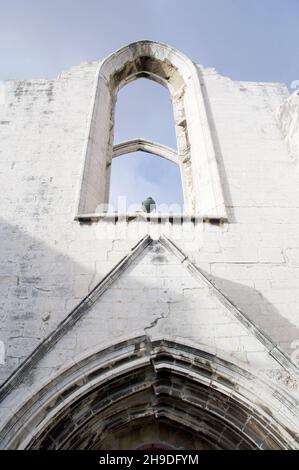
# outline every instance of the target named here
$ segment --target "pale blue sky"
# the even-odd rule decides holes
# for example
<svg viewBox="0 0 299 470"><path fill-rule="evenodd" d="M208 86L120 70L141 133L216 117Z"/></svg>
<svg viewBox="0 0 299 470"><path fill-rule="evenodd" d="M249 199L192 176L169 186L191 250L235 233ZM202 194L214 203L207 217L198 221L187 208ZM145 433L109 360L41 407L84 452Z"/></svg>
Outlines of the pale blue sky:
<svg viewBox="0 0 299 470"><path fill-rule="evenodd" d="M218 72L233 79L290 83L299 78L298 51L299 0L9 0L0 0L0 80L53 77L82 61L99 60L127 43L141 39L150 39L167 43L183 52L195 62L216 68ZM173 130L171 123L171 109L166 90L149 81L136 82L122 90L119 96L117 115L117 139L136 137L140 135L174 145ZM149 192L161 202L168 202L181 199L178 193L179 179L175 168L167 168L164 161L154 165L151 157L142 159L130 156L120 159L114 170L113 184L119 186L126 181L130 189L129 196L135 198L131 187L137 187L137 201ZM133 181L131 177L133 168L137 175ZM134 120L137 108L138 119Z"/></svg>

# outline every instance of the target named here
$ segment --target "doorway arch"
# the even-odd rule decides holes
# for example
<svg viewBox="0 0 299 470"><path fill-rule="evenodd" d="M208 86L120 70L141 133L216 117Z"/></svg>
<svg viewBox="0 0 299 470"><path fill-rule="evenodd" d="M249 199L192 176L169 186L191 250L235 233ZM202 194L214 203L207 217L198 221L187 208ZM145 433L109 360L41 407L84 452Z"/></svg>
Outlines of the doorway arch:
<svg viewBox="0 0 299 470"><path fill-rule="evenodd" d="M278 390L273 384L210 353L174 340L162 340L150 341L145 335L127 340L96 352L66 370L45 386L16 412L18 419L12 418L0 432L1 447L7 449L135 449L156 444L183 449L296 449L298 444L292 430L292 418L297 411L286 408L282 411Z"/></svg>

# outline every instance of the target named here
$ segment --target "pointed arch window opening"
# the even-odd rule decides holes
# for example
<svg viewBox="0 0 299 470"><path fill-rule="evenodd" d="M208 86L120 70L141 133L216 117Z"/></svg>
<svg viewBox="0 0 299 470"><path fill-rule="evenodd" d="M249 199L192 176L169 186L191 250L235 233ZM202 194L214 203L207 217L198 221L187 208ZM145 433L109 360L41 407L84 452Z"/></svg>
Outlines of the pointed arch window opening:
<svg viewBox="0 0 299 470"><path fill-rule="evenodd" d="M124 84L116 93L117 100L115 108L114 139L114 145L126 141L140 139L158 143L170 147L176 152L177 146L173 108L171 97L168 88L153 80L142 77L137 77L136 80Z"/></svg>
<svg viewBox="0 0 299 470"><path fill-rule="evenodd" d="M197 69L191 61L174 49L162 44L149 41L139 41L123 48L110 56L100 64L96 81L88 131L84 152L84 161L78 205L77 219L98 212L98 207L109 202L109 188L112 159L125 148L146 151L178 162L181 170L185 209L187 213L201 217L227 220L226 211L217 162ZM136 139L118 144L114 146L114 125L116 97L119 90L125 85L139 78L149 78L168 88L173 106L177 145L176 156L173 150L158 143Z"/></svg>
<svg viewBox="0 0 299 470"><path fill-rule="evenodd" d="M157 88L148 87L149 80L140 79L135 81L140 86L131 88L121 97L120 104L117 99L114 127L114 142L112 154L111 174L108 179L110 188L107 212L112 213L125 212L130 213L143 211L141 202L150 195L154 198L156 205L152 212L159 213L184 213L184 202L181 167L176 146L175 125L172 104L167 108L167 101L170 97L167 89L167 96ZM136 128L139 135L149 135L155 134L156 140L140 138L128 139L132 134L136 136ZM126 138L126 140L120 140L119 135ZM122 180L122 170L124 174L124 180ZM121 162L117 157L122 157ZM160 139L165 143L160 143Z"/></svg>
<svg viewBox="0 0 299 470"><path fill-rule="evenodd" d="M117 97L120 89L125 87L133 80L126 80L121 87L116 88L113 101L114 105L112 123L113 121L113 129L111 133L113 137L112 157L111 162L107 169L108 174L106 179L107 183L108 202L107 207L104 207L104 211L110 213L115 213L119 212L118 208L119 206L123 209L120 212L142 212L142 200L133 204L133 211L130 208L126 203L126 195L121 195L122 200L115 208L111 202L111 183L112 175L111 173L114 159L118 157L136 153L137 152L153 155L164 159L178 166L180 177L180 188L178 188L178 193L182 192L182 203L178 204L175 200L168 204L164 201L155 198L156 206L153 212L173 213L181 214L185 212L185 202L186 200L184 188L184 179L183 170L179 156L178 147L178 139L177 130L175 124L175 109L173 103L173 99L171 99L172 111L172 116L169 116L173 123L174 127L175 148L153 140L145 139L140 137L115 143L114 133L115 133ZM159 79L157 80L149 74L141 74L137 74L134 80L144 79L145 78L155 82L167 89L169 94L169 86ZM144 194L143 199L149 196L149 194Z"/></svg>

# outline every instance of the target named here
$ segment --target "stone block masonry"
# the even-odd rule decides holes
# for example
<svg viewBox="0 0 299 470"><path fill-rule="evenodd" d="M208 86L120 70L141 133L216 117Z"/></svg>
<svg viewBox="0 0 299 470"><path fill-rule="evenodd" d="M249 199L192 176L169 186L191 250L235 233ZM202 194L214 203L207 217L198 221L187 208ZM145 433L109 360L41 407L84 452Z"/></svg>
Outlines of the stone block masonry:
<svg viewBox="0 0 299 470"><path fill-rule="evenodd" d="M57 79L0 82L0 342L5 346L5 361L0 361L0 383L3 384L86 298L86 312L54 347L44 353L24 382L16 384L0 406L1 423L9 423L16 405L21 410L24 401L40 394L50 377L55 382L61 374L76 381L77 365L89 368L86 377L94 372L86 359L103 350L108 372L112 354L127 356L134 350L135 367L142 362L139 379L143 373L146 390L148 383L160 389L162 379L157 371L166 366L159 356L159 347L169 358L173 375L169 379L165 389L178 393L180 359L189 363L181 366L190 381L202 354L211 366L212 379L207 371L200 376L215 388L207 407L213 407L219 393L227 393L228 382L243 384L248 393L245 399L252 400L261 414L256 418L242 407L242 429L249 430L230 438L224 433L219 448L240 447L269 448L278 445L271 430L263 432L260 442L254 432L254 418L262 428L262 412L252 384L259 383L262 399L268 405L273 403L274 415L279 414L279 405L295 437L289 439L281 427L279 432L285 448L297 448L297 352L299 346L299 97L297 92L290 96L284 84L233 81L212 69L193 64L200 85L202 110L206 113L206 125L212 142L209 155L216 161L222 192L215 195L214 201L223 196L226 217L216 217L216 221L193 214L193 220L148 222L133 217L121 218L115 223L100 217L88 221L77 221L83 174L86 168L87 137L90 135L91 114L101 62L87 62L64 72ZM149 49L160 61L175 57L172 79L178 80L182 64L172 48L143 41L125 51L136 60L135 52ZM166 238L177 247L176 255L155 241L139 253L140 240ZM253 381L245 386L240 370L258 371L267 385L264 390L260 383ZM110 282L97 305L92 305L88 296L103 279ZM0 433L0 445L5 448L13 445L10 434ZM79 413L95 413L96 402L86 403ZM63 446L63 438L50 433L53 447ZM198 268L208 283L201 283L193 275L194 266ZM248 320L247 326L230 316L233 310ZM158 363L156 370L147 369L145 362L150 357ZM180 399L185 400L193 384L185 383ZM138 67L147 67L145 72L151 74L154 62L149 66L143 58ZM95 440L99 438L94 428L83 442L88 447L91 434ZM126 267L120 276L110 277L124 262ZM200 160L191 168L195 175L202 171ZM173 396L173 412L176 420L180 412ZM232 421L231 403L226 402L227 415ZM210 428L202 432L214 443ZM100 180L95 172L93 195ZM137 383L141 403L147 402ZM103 160L96 171L107 171ZM178 347L178 357L166 339ZM33 433L39 429L37 424L29 426ZM57 386L63 397L64 382ZM95 145L101 147L100 136L96 136ZM120 388L130 403L123 383ZM117 54L107 64L117 63ZM123 365L130 380L129 365ZM118 444L123 438L115 431ZM161 437L169 434L164 428Z"/></svg>

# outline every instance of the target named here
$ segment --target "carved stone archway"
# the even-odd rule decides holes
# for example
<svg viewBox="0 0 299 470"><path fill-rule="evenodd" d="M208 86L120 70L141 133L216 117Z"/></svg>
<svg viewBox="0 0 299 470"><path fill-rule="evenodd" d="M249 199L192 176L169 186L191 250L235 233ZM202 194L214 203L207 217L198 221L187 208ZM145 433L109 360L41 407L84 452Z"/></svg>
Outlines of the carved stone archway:
<svg viewBox="0 0 299 470"><path fill-rule="evenodd" d="M114 345L85 358L52 380L23 405L0 432L1 448L13 449L124 449L145 447L157 442L166 447L185 449L294 449L298 445L292 431L292 417L297 410L280 411L279 390L270 383L210 353L176 341L164 340L150 341L145 335Z"/></svg>

